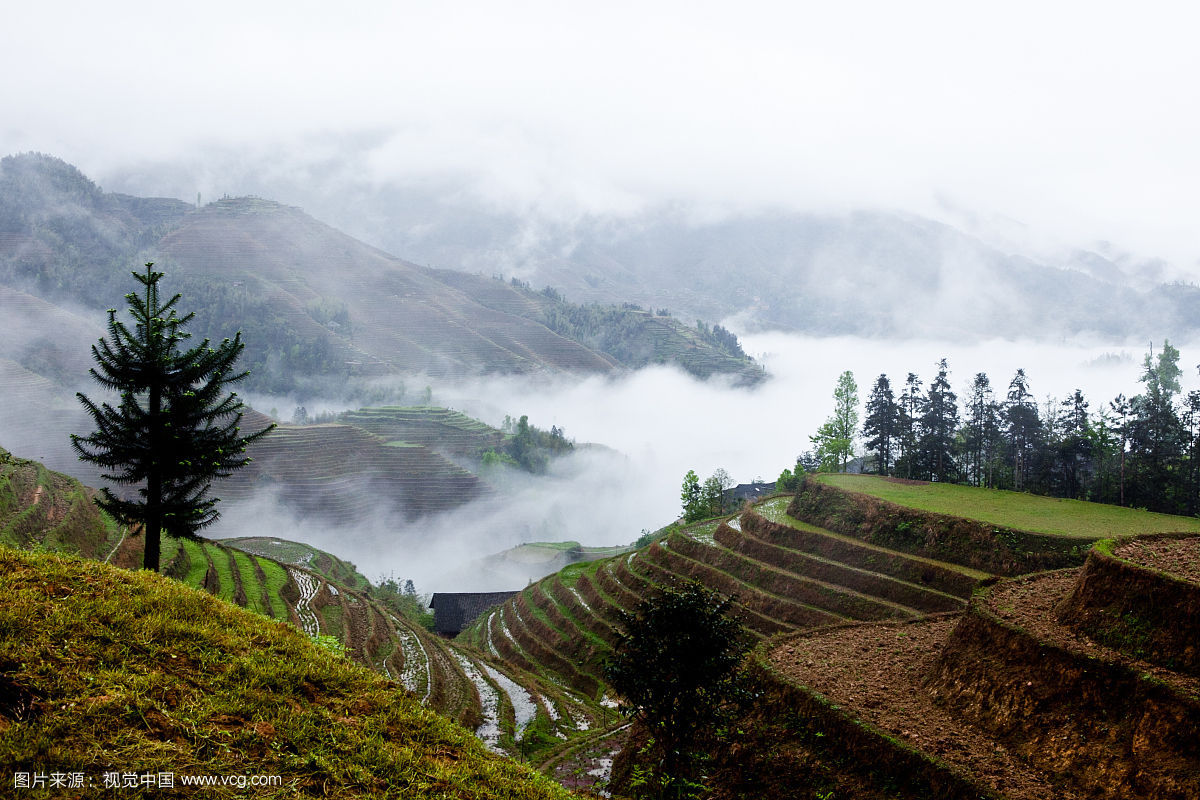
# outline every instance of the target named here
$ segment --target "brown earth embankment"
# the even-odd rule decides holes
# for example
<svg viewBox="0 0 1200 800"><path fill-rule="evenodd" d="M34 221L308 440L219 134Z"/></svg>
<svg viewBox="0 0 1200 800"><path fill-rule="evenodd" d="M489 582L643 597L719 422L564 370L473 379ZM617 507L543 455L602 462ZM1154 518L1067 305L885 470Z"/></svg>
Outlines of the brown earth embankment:
<svg viewBox="0 0 1200 800"><path fill-rule="evenodd" d="M1200 676L1200 584L1125 558L1137 543L1160 543L1193 550L1200 549L1200 536L1181 534L1166 534L1141 538L1121 547L1111 540L1099 541L1089 554L1079 580L1057 610L1059 621L1078 628L1109 647L1162 666Z"/></svg>
<svg viewBox="0 0 1200 800"><path fill-rule="evenodd" d="M1096 798L1162 800L1200 797L1200 700L1167 676L1151 675L1142 664L1124 663L1117 654L1053 625L1053 609L1076 578L1073 570L1002 582L978 594L947 641L926 685L933 698L991 735L1037 767L1064 777Z"/></svg>

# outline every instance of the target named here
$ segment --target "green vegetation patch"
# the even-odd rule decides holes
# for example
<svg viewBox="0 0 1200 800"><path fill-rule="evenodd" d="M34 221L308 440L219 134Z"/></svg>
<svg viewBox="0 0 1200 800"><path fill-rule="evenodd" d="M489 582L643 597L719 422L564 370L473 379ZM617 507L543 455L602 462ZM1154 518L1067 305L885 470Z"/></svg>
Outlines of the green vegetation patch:
<svg viewBox="0 0 1200 800"><path fill-rule="evenodd" d="M201 588L209 568L209 559L207 551L202 543L189 539L181 539L180 543L187 556L187 565L186 572L182 577L183 582L193 588Z"/></svg>
<svg viewBox="0 0 1200 800"><path fill-rule="evenodd" d="M181 775L277 776L277 785L253 787L255 798L289 798L306 795L340 798L567 798L573 795L520 764L490 755L469 732L419 705L415 698L364 667L319 648L290 626L252 614L155 574L123 571L100 563L0 548L0 674L7 702L0 709L0 761L13 773L83 772L96 786L70 792L71 796L111 797L101 784L103 773L174 774L176 788L157 795L219 799L250 796L245 787L215 786L199 791L182 789Z"/></svg>
<svg viewBox="0 0 1200 800"><path fill-rule="evenodd" d="M287 621L289 616L286 604L282 596L282 591L288 580L288 576L283 567L276 562L262 557L255 558L264 575L267 598L270 605L270 615L276 619Z"/></svg>
<svg viewBox="0 0 1200 800"><path fill-rule="evenodd" d="M218 578L219 584L217 596L227 602L234 602L236 583L233 567L228 551L210 542L204 542L203 547L210 560Z"/></svg>
<svg viewBox="0 0 1200 800"><path fill-rule="evenodd" d="M595 575L597 569L603 561L599 560L591 560L593 561L579 562L568 565L561 570L558 574L560 581L567 587L574 587L578 581L580 576L585 574L591 576Z"/></svg>
<svg viewBox="0 0 1200 800"><path fill-rule="evenodd" d="M355 565L305 543L267 537L243 537L221 540L226 544L243 551L268 558L286 564L302 566L319 574L326 579L355 590L367 590L371 585L369 580L358 571Z"/></svg>
<svg viewBox="0 0 1200 800"><path fill-rule="evenodd" d="M246 599L246 608L261 614L268 613L262 597L262 586L255 569L255 565L248 554L234 550L229 551L237 568Z"/></svg>
<svg viewBox="0 0 1200 800"><path fill-rule="evenodd" d="M847 491L864 493L895 504L925 511L970 519L1020 530L1085 539L1181 531L1200 531L1200 519L1175 516L1110 505L943 483L909 483L873 476L838 474L822 474L814 477L824 484Z"/></svg>

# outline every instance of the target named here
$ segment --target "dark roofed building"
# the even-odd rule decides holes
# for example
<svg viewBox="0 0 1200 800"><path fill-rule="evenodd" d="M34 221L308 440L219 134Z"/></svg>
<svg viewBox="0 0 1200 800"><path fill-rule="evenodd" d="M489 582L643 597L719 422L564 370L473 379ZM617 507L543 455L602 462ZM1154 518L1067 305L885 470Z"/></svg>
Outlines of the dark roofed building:
<svg viewBox="0 0 1200 800"><path fill-rule="evenodd" d="M478 593L434 593L430 603L435 615L435 631L440 634L453 637L469 626L488 609L506 600L516 594L516 590L510 591Z"/></svg>

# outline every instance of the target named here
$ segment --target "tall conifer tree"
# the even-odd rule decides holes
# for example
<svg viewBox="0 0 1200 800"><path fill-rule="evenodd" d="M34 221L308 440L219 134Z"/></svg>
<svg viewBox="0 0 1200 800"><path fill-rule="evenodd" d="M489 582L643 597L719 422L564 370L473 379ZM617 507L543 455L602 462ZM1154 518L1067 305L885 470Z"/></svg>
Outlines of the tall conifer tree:
<svg viewBox="0 0 1200 800"><path fill-rule="evenodd" d="M119 396L119 405L97 404L81 393L77 395L98 428L88 436L71 435L72 443L80 458L108 470L102 476L120 485L136 486L140 500L125 499L105 488L96 502L124 524L142 524L145 538L144 568L158 571L161 533L189 537L218 519L217 498L208 496L212 481L248 464L245 447L271 430L274 425L244 437L239 430L244 405L225 387L246 377L248 372L235 373L235 363L244 347L239 334L212 348L207 339L187 351L181 345L192 335L184 330L194 315L178 316L175 307L181 295L161 303L157 284L164 275L147 262L145 273L132 272L143 291L125 296L134 323L133 330L117 319L117 310L109 309L108 335L91 348L96 365L89 372L96 381Z"/></svg>
<svg viewBox="0 0 1200 800"><path fill-rule="evenodd" d="M941 481L951 480L956 476L957 468L953 452L958 424L957 396L950 388L947 359L942 358L938 364L938 373L930 384L924 405L924 412L920 419L920 437L917 447L924 475L931 479Z"/></svg>
<svg viewBox="0 0 1200 800"><path fill-rule="evenodd" d="M876 381L866 405L866 416L863 427L864 447L875 455L875 470L878 474L885 475L891 474L891 469L895 459L896 440L900 433L900 411L886 374L881 374Z"/></svg>

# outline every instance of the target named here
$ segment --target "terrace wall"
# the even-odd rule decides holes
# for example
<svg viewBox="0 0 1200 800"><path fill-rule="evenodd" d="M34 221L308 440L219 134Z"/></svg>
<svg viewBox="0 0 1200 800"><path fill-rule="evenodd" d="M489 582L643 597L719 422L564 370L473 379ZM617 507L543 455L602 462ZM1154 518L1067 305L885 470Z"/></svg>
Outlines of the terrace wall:
<svg viewBox="0 0 1200 800"><path fill-rule="evenodd" d="M789 515L813 525L862 539L870 543L928 558L963 565L997 575L1010 576L1083 564L1090 541L1013 529L988 523L908 508L869 495L842 490L807 478L786 510Z"/></svg>

